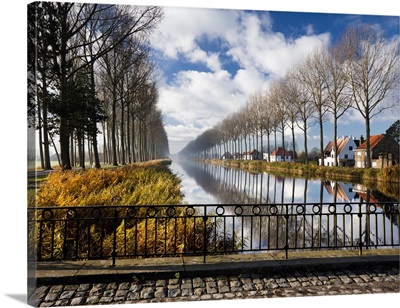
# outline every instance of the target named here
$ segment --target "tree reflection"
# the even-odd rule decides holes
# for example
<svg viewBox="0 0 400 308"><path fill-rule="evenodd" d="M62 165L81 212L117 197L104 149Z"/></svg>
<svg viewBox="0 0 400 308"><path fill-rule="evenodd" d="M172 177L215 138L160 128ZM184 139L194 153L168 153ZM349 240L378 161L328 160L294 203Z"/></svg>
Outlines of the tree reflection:
<svg viewBox="0 0 400 308"><path fill-rule="evenodd" d="M246 249L284 249L286 242L286 231L289 247L304 249L319 247L338 247L357 246L361 241L364 246L373 246L382 243L398 242L399 234L398 227L398 210L386 211L378 207L377 212L385 212L385 218L375 215L358 217L358 204L379 202L374 192L367 190L363 191L358 185L348 183L279 177L266 173L252 173L237 169L191 161L179 162L186 173L205 192L213 196L216 204L223 204L227 216L218 232L221 234L225 232L232 235L241 237L243 245L247 245ZM268 216L259 216L251 214L251 208L245 208L240 216L235 215L235 207L240 204L252 204L265 205L262 211L267 211L273 205L277 214ZM352 202L350 214L344 212L344 205L333 207L334 213L326 212L312 215L312 204L327 203L335 205L341 202ZM298 211L304 204L311 204L304 208L308 211L300 215ZM368 211L364 204L361 210Z"/></svg>

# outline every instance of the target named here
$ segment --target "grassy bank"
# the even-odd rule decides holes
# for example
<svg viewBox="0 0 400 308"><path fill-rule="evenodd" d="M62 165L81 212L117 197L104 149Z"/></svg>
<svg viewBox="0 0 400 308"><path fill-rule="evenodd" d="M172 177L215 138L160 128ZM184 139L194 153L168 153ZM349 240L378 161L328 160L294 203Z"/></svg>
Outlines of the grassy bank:
<svg viewBox="0 0 400 308"><path fill-rule="evenodd" d="M318 166L314 164L305 165L305 164L289 162L273 162L269 163L264 161L238 160L220 160L214 159L212 160L206 160L207 163L219 164L230 167L238 168L255 172L268 172L274 174L286 176L296 176L308 178L319 178L324 180L347 181L354 181L360 183L375 181L380 182L398 184L399 182L399 165L382 169L368 168L370 169L343 167L332 167Z"/></svg>
<svg viewBox="0 0 400 308"><path fill-rule="evenodd" d="M151 161L153 162L142 163L109 169L93 169L76 171L54 172L50 173L43 182L33 198L28 201L30 206L73 206L96 205L118 205L151 204L179 204L183 199L183 195L180 190L180 181L165 165L165 161Z"/></svg>
<svg viewBox="0 0 400 308"><path fill-rule="evenodd" d="M51 206L59 207L80 206L77 217L93 217L86 210L84 206L89 205L126 205L137 206L136 218L132 219L121 220L116 228L108 221L100 222L89 219L79 221L80 231L77 232L75 223L65 224L65 211L54 211L53 221L29 226L29 252L34 258L36 253L40 253L40 257L45 259L50 257L62 259L70 253L76 251L80 258L102 255L104 259L113 254L114 238L116 239L116 252L121 255L126 254L148 254L153 252L161 254L166 251L180 253L184 251L201 251L204 241L212 243L212 247L217 247L215 243L227 240L230 235L221 239L214 233L216 221L207 221L206 236L204 240L204 222L200 219L189 218L185 219L158 219L147 216L147 210L139 205L174 205L183 203L183 195L180 190L180 179L164 165L169 163L165 161L149 162L109 169L93 169L82 171L53 172L48 175L31 202L38 207ZM181 218L187 215L184 207L176 208L175 216ZM113 217L113 209L107 208L102 211L103 217ZM35 214L38 220L42 219L43 212L38 210ZM165 214L166 208L160 206L160 214ZM35 250L36 243L41 243L41 250ZM74 241L65 239L69 235ZM241 241L236 237L235 243Z"/></svg>

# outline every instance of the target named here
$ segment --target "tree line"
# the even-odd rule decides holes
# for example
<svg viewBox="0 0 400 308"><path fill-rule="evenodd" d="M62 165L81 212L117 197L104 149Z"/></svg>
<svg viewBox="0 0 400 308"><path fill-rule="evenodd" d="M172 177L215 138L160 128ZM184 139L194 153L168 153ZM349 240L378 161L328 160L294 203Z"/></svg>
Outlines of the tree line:
<svg viewBox="0 0 400 308"><path fill-rule="evenodd" d="M153 6L139 6L42 2L36 2L28 5L28 125L37 129L41 164L42 169L51 169L50 158L50 147L54 148L63 171L76 166L84 167L87 155L95 168L100 168L100 150L104 162L117 165L169 156L168 143L161 112L157 105L158 101L158 92L154 64L150 59L149 38L151 33L159 24L163 17L162 8ZM99 149L99 135L101 131L103 148ZM59 149L55 138L59 137Z"/></svg>
<svg viewBox="0 0 400 308"><path fill-rule="evenodd" d="M221 157L222 153L243 153L255 148L263 152L265 138L267 143L267 160L270 161L271 145L270 138L274 138L274 148L277 148L277 135L281 135L281 144L284 148L288 143L285 139L285 131L291 130L291 152L296 154L295 128L300 129L304 135L305 164L308 164L308 142L307 133L313 125L318 124L320 138L319 155L324 165L324 124L330 116L333 120L334 150L338 153L337 136L338 120L351 108L357 110L364 120L367 152L367 167L371 167L370 142L371 119L386 109L392 108L399 103L399 96L394 91L399 89L399 51L398 41L387 39L384 33L369 25L362 25L355 27L349 27L334 45L317 48L290 68L284 77L274 80L267 91L260 91L250 96L243 107L227 116L214 127L209 129L192 141L180 153L200 157ZM334 165L338 165L336 156Z"/></svg>

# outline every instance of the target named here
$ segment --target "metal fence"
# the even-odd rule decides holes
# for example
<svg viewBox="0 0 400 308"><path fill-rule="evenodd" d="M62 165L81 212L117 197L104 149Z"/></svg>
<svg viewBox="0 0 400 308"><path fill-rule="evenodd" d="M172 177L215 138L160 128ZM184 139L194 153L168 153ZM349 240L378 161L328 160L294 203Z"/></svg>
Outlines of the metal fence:
<svg viewBox="0 0 400 308"><path fill-rule="evenodd" d="M286 259L290 250L353 249L358 249L361 256L363 249L399 246L399 203L310 203L306 204L235 204L229 205L119 206L52 207L28 209L28 225L29 245L28 250L30 258L38 261L53 260L110 259L114 267L117 258L193 255L202 255L205 263L207 255L281 250L286 252Z"/></svg>

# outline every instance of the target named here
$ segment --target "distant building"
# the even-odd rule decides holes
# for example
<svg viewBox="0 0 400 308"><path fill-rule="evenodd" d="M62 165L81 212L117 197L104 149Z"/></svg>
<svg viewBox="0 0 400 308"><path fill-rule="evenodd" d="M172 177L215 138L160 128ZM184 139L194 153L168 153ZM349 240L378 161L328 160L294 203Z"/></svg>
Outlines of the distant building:
<svg viewBox="0 0 400 308"><path fill-rule="evenodd" d="M288 151L282 147L278 147L271 153L270 158L271 162L282 162L284 161L289 162L293 161L292 152L290 151Z"/></svg>
<svg viewBox="0 0 400 308"><path fill-rule="evenodd" d="M354 151L359 145L360 141L351 136L344 136L337 139L337 148L338 146L337 155L335 152L334 141L330 141L326 147L324 151L324 166L335 166L335 155L337 158L338 166L354 166L355 162L354 157ZM319 165L322 165L321 159L319 159Z"/></svg>
<svg viewBox="0 0 400 308"><path fill-rule="evenodd" d="M246 160L261 160L262 158L262 153L255 149L249 152L244 153L243 158Z"/></svg>
<svg viewBox="0 0 400 308"><path fill-rule="evenodd" d="M391 155L381 155L378 151L377 147L384 137L384 134L380 134L376 135L370 136L370 142L371 164L371 168L380 168L390 166L393 164ZM355 168L365 168L367 164L366 163L367 156L366 145L366 141L364 141L354 150L355 160Z"/></svg>
<svg viewBox="0 0 400 308"><path fill-rule="evenodd" d="M359 198L358 194L354 191L354 184L351 184L342 182L338 182L325 181L324 186L329 195L333 196L333 201L336 202L353 202L359 199Z"/></svg>
<svg viewBox="0 0 400 308"><path fill-rule="evenodd" d="M221 157L222 160L231 159L233 159L233 155L228 151L224 153Z"/></svg>

